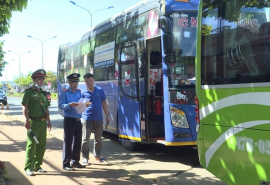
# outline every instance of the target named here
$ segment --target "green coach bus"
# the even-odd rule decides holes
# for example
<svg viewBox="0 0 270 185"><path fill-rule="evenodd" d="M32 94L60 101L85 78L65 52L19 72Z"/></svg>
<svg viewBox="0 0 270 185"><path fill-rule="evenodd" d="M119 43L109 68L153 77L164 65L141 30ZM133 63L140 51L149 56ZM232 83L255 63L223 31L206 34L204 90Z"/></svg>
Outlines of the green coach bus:
<svg viewBox="0 0 270 185"><path fill-rule="evenodd" d="M197 38L196 69L196 93L197 97L195 100L197 106L196 110L197 130L198 134L197 139L199 158L202 166L226 183L231 185L270 185L270 0L201 0L199 5Z"/></svg>

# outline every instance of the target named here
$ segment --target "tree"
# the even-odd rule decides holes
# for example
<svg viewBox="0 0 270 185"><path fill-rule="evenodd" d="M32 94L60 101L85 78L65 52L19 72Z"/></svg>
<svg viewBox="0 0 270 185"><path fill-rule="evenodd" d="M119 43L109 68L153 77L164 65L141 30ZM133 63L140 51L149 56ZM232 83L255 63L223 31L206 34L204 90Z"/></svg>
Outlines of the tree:
<svg viewBox="0 0 270 185"><path fill-rule="evenodd" d="M22 87L29 87L29 85L33 84L33 81L31 77L32 73L33 72L28 72L28 74L24 76L23 75L20 80L20 77L15 78L14 82L15 80L15 82L18 86L20 85Z"/></svg>
<svg viewBox="0 0 270 185"><path fill-rule="evenodd" d="M227 0L204 0L203 3L204 9L205 7L207 11L204 11L203 16L203 17L208 16L214 16L216 15L212 15L207 12L218 7L220 7L220 8L226 4L228 10L236 10L233 15L231 15L231 11L220 11L218 17L225 17L227 21L233 22L234 21L238 21L242 6L243 7L268 7L268 5L270 2L270 0L239 0L235 1Z"/></svg>
<svg viewBox="0 0 270 185"><path fill-rule="evenodd" d="M17 85L20 85L21 83L21 87L29 87L29 85L33 84L33 81L31 75L32 77L32 73L31 71L27 73L27 75L21 77L21 81L19 77L15 78L14 80ZM48 82L51 82L51 88L57 88L57 82L56 84L57 76L51 71L47 71L46 76L44 83L44 85L48 85Z"/></svg>
<svg viewBox="0 0 270 185"><path fill-rule="evenodd" d="M4 44L4 41L0 41L0 73L4 70L5 66L7 63L7 62L3 60L4 58L5 53L2 49Z"/></svg>
<svg viewBox="0 0 270 185"><path fill-rule="evenodd" d="M26 8L28 0L0 0L0 37L5 34L9 33L8 30L8 29L10 26L10 22L12 15L11 11L21 11ZM5 67L5 65L8 63L2 59L4 59L5 51L4 53L2 49L3 47L4 41L0 41L0 73L2 72Z"/></svg>
<svg viewBox="0 0 270 185"><path fill-rule="evenodd" d="M28 0L0 0L0 35L6 34L8 33L8 29L10 26L10 20L12 16L12 11L20 11L20 12L27 7Z"/></svg>
<svg viewBox="0 0 270 185"><path fill-rule="evenodd" d="M57 76L51 71L47 71L46 76L45 82L44 85L48 85L48 82L51 82L51 89L56 88L57 88L57 82L56 84Z"/></svg>
<svg viewBox="0 0 270 185"><path fill-rule="evenodd" d="M21 80L21 86L24 87L29 87L29 85L33 84L33 81L31 77L32 73L31 71L26 74L28 75L23 76Z"/></svg>

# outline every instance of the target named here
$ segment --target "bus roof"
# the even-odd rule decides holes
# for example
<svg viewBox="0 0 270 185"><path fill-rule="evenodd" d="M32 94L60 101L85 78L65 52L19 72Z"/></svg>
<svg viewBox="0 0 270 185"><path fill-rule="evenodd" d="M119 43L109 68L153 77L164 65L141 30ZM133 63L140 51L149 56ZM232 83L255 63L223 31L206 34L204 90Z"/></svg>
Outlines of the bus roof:
<svg viewBox="0 0 270 185"><path fill-rule="evenodd" d="M69 42L65 44L63 44L59 46L59 50L62 51L68 48L70 48L80 43L80 41L78 41L76 42L71 44L71 42Z"/></svg>
<svg viewBox="0 0 270 185"><path fill-rule="evenodd" d="M110 18L91 28L82 36L81 41L82 41L86 40L91 36L95 35L116 25L121 24L121 23L150 10L156 8L160 8L162 12L161 15L165 15L165 9L167 13L172 11L179 10L197 10L199 2L199 0L189 0L189 3L185 2L179 3L179 0L144 0L130 7ZM61 50L61 46L70 47L79 43L80 41L75 43L71 45L65 46L67 45L61 45L60 48ZM171 5L174 4L174 6Z"/></svg>
<svg viewBox="0 0 270 185"><path fill-rule="evenodd" d="M89 29L83 36L81 40L85 40L88 39L90 33L96 34L96 31L102 28L111 24L114 26L128 20L145 12L153 8L157 8L160 7L160 3L164 1L165 0L144 0L136 4L108 19L102 22L94 27Z"/></svg>

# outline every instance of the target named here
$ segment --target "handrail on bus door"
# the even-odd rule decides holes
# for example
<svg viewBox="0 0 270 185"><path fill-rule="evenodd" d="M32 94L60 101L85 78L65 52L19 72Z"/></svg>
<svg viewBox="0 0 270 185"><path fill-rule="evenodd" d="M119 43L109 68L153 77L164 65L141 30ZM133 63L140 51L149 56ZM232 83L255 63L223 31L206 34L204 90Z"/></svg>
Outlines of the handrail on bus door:
<svg viewBox="0 0 270 185"><path fill-rule="evenodd" d="M149 110L148 105L148 96L140 96L141 101L140 105L141 115L142 115L141 117L141 121L144 121L145 123L145 131L146 141L149 142L149 121L148 108ZM145 115L145 117L142 116Z"/></svg>

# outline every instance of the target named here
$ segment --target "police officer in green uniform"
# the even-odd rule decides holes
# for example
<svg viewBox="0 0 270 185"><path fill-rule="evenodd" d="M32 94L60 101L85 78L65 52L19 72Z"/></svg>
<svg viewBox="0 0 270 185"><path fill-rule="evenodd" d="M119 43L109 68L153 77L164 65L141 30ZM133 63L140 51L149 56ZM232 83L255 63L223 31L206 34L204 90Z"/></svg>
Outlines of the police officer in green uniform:
<svg viewBox="0 0 270 185"><path fill-rule="evenodd" d="M42 69L39 69L32 74L32 78L35 85L27 89L26 89L22 99L22 105L23 113L25 117L25 127L27 130L27 139L26 154L26 158L24 170L25 170L27 175L32 176L34 175L34 171L39 172L45 172L47 171L41 168L46 147L46 140L47 126L50 132L51 126L48 108L50 104L47 98L44 94L44 91L40 88L43 86L46 75L46 71ZM39 142L38 145L34 139L30 133L30 128L34 134Z"/></svg>

